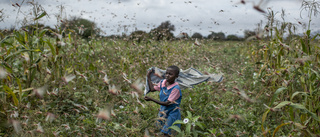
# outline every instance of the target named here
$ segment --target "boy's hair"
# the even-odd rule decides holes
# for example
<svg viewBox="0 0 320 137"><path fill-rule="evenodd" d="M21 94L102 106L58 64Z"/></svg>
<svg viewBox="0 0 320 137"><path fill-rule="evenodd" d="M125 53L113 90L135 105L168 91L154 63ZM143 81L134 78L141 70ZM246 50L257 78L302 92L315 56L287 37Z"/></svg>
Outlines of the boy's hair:
<svg viewBox="0 0 320 137"><path fill-rule="evenodd" d="M167 67L170 68L174 70L177 77L178 76L179 76L180 71L179 67L178 67L174 65Z"/></svg>

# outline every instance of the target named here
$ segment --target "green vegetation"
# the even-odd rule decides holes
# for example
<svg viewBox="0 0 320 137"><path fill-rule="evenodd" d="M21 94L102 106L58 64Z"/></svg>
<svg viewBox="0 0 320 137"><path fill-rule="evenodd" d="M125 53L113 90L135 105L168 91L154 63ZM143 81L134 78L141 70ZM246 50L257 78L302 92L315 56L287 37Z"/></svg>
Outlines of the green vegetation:
<svg viewBox="0 0 320 137"><path fill-rule="evenodd" d="M99 35L100 30L97 28L95 23L90 21L90 20L85 19L76 17L72 17L72 19L63 21L60 27L64 30L66 34L73 33L82 36L80 37L87 39L92 37L90 36L95 37L97 35Z"/></svg>
<svg viewBox="0 0 320 137"><path fill-rule="evenodd" d="M143 101L142 85L148 68L155 66L163 69L170 65L176 65L183 69L193 67L207 73L223 73L225 78L222 83L202 83L191 89L183 90L183 97L181 106L182 118L188 120L175 122L182 124L181 129L171 127L180 136L316 136L320 134L320 91L320 68L319 64L320 60L319 34L311 37L311 30L307 30L303 36L294 36L293 27L287 22L275 23L270 20L266 26L268 39L259 39L251 41L216 41L209 39L201 39L196 46L193 40L167 40L164 34L156 38L150 38L144 37L137 42L131 39L140 39L144 32L138 32L130 38L118 39L99 37L84 39L73 31L66 32L63 26L56 30L45 28L36 21L46 15L45 11L35 14L33 28L16 30L8 34L1 31L0 52L0 136L144 136L158 136L159 132L154 125L156 121L159 106L154 103ZM289 32L293 37L286 39L284 34ZM269 19L274 18L274 13L269 10ZM158 93L150 93L150 96L157 98ZM167 21L167 27L175 29ZM170 30L164 31L171 36Z"/></svg>

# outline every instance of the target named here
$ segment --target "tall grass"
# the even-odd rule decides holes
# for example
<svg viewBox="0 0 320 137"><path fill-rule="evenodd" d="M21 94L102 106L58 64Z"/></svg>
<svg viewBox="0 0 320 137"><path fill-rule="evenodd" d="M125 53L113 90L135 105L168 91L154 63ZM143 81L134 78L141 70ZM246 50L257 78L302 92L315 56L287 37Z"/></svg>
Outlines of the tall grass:
<svg viewBox="0 0 320 137"><path fill-rule="evenodd" d="M311 36L310 23L312 14L317 12L317 4L314 0L313 3L303 2L303 7L308 9L310 19L308 24L308 28L302 37L295 37L286 42L284 35L287 32L290 36L294 30L293 23L286 22L285 19L278 24L274 19L274 12L270 11L268 16L269 22L267 25L271 38L267 41L261 41L257 44L252 44L249 51L254 51L250 58L255 58L256 64L259 64L258 78L266 88L264 92L270 95L269 103L266 104L267 108L262 117L261 129L265 136L269 134L276 137L279 131L290 131L289 135L296 136L294 135L313 136L319 133L319 106L317 102L319 101L319 48L316 44L320 41L316 38L320 35ZM282 17L285 14L283 10ZM281 128L286 128L282 130Z"/></svg>
<svg viewBox="0 0 320 137"><path fill-rule="evenodd" d="M1 99L0 114L1 120L0 135L31 136L139 136L147 135L156 136L160 134L154 125L157 119L158 105L143 100L142 93L132 87L132 83L144 84L139 81L145 77L147 69L153 66L164 68L170 65L177 65L183 69L193 67L207 73L223 73L225 78L222 83L203 83L196 86L192 89L183 90L183 97L181 106L182 118L190 118L190 123L182 123L182 129L177 129L181 136L279 136L315 136L319 134L319 84L320 80L318 35L311 37L311 30L307 30L303 37L292 37L286 40L285 33L294 34L294 25L283 20L277 23L273 11L269 11L267 28L269 39L241 42L220 42L209 40L202 40L200 46L194 45L194 40L160 41L148 40L137 43L133 40L96 37L86 40L80 38L76 31L70 31L66 34L66 28L57 28L55 31L39 27L37 20L46 16L46 12L36 5L31 5L35 8L33 29L23 29L17 30L1 39L0 94ZM150 96L157 97L157 93L151 93Z"/></svg>

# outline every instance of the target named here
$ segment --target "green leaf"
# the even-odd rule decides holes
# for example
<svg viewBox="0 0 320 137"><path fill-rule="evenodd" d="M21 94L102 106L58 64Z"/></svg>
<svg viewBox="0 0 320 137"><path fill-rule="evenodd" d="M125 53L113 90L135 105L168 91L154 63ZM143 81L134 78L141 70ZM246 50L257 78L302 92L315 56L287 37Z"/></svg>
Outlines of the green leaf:
<svg viewBox="0 0 320 137"><path fill-rule="evenodd" d="M198 132L193 132L193 137L198 137Z"/></svg>
<svg viewBox="0 0 320 137"><path fill-rule="evenodd" d="M192 122L196 122L201 116L196 116L192 118Z"/></svg>
<svg viewBox="0 0 320 137"><path fill-rule="evenodd" d="M319 35L320 38L320 34L315 35L312 39L313 42Z"/></svg>
<svg viewBox="0 0 320 137"><path fill-rule="evenodd" d="M309 131L311 130L308 129L306 130L310 137L318 137L316 135Z"/></svg>
<svg viewBox="0 0 320 137"><path fill-rule="evenodd" d="M49 40L45 42L48 44L48 45L51 51L53 57L55 57L56 56L55 49L52 44L51 44Z"/></svg>
<svg viewBox="0 0 320 137"><path fill-rule="evenodd" d="M216 129L213 128L212 130L206 129L212 134L216 134Z"/></svg>
<svg viewBox="0 0 320 137"><path fill-rule="evenodd" d="M26 48L27 48L25 45L24 36L17 31L15 33L15 39L22 45Z"/></svg>
<svg viewBox="0 0 320 137"><path fill-rule="evenodd" d="M49 29L47 29L42 29L44 30L41 30L40 35L41 39L44 35L48 30Z"/></svg>
<svg viewBox="0 0 320 137"><path fill-rule="evenodd" d="M192 118L192 116L191 112L187 111L187 116L188 118Z"/></svg>
<svg viewBox="0 0 320 137"><path fill-rule="evenodd" d="M303 110L307 112L312 118L318 121L320 121L319 117L314 113L308 110L305 106L301 105L302 104L292 103L294 104L289 105L294 108Z"/></svg>
<svg viewBox="0 0 320 137"><path fill-rule="evenodd" d="M297 103L289 105L292 106L292 107L306 111L312 118L318 121L320 121L319 117L314 113L305 108L306 107L300 104L295 104Z"/></svg>
<svg viewBox="0 0 320 137"><path fill-rule="evenodd" d="M35 52L41 52L41 50L39 49L35 49L31 51Z"/></svg>
<svg viewBox="0 0 320 137"><path fill-rule="evenodd" d="M305 108L306 107L300 104L294 103L290 103L292 104L288 105L294 108L304 110L308 110Z"/></svg>
<svg viewBox="0 0 320 137"><path fill-rule="evenodd" d="M9 64L4 63L0 64L4 66L2 67L5 67L6 71L10 73L14 72L12 70L12 68L9 68L11 67L7 65Z"/></svg>
<svg viewBox="0 0 320 137"><path fill-rule="evenodd" d="M275 137L276 132L283 126L288 125L291 123L284 123L280 125L276 127L276 128L273 133L273 137Z"/></svg>
<svg viewBox="0 0 320 137"><path fill-rule="evenodd" d="M169 129L172 129L179 133L181 133L181 129L177 126L173 125L174 126L170 126Z"/></svg>
<svg viewBox="0 0 320 137"><path fill-rule="evenodd" d="M310 111L304 106L300 104L296 103L292 103L291 101L284 101L280 103L275 107L274 108L278 109L283 107L284 106L288 105L288 106L298 109L305 111L314 119L318 121L320 121L319 117L314 113Z"/></svg>
<svg viewBox="0 0 320 137"><path fill-rule="evenodd" d="M310 70L318 77L316 78L320 78L320 76L318 72L310 68Z"/></svg>
<svg viewBox="0 0 320 137"><path fill-rule="evenodd" d="M42 12L39 16L34 19L34 21L40 19L46 15L48 14L44 11L45 12Z"/></svg>
<svg viewBox="0 0 320 137"><path fill-rule="evenodd" d="M302 46L302 51L306 53L307 53L307 49L305 44L303 40L304 39L300 39L300 42Z"/></svg>
<svg viewBox="0 0 320 137"><path fill-rule="evenodd" d="M186 124L186 132L189 136L190 135L191 127L191 123L187 123L189 124Z"/></svg>
<svg viewBox="0 0 320 137"><path fill-rule="evenodd" d="M309 35L310 37L311 32L312 31L308 29L306 33L308 37Z"/></svg>
<svg viewBox="0 0 320 137"><path fill-rule="evenodd" d="M278 109L279 109L283 107L284 106L292 104L292 102L290 101L284 101L280 103L275 107L273 108Z"/></svg>
<svg viewBox="0 0 320 137"><path fill-rule="evenodd" d="M183 124L185 123L181 120L177 120L171 125L179 124Z"/></svg>
<svg viewBox="0 0 320 137"><path fill-rule="evenodd" d="M5 41L0 44L4 44L8 45L13 46L13 44Z"/></svg>
<svg viewBox="0 0 320 137"><path fill-rule="evenodd" d="M71 42L72 41L71 34L69 32L68 37Z"/></svg>
<svg viewBox="0 0 320 137"><path fill-rule="evenodd" d="M307 92L296 92L294 93L293 93L290 99L292 101L295 96L299 94L301 94L305 95L305 97L309 96L305 93Z"/></svg>
<svg viewBox="0 0 320 137"><path fill-rule="evenodd" d="M202 126L202 123L200 122L195 122L195 126L196 125L202 129L203 131L204 129L204 125L203 127L204 123Z"/></svg>
<svg viewBox="0 0 320 137"><path fill-rule="evenodd" d="M14 36L10 35L8 36L7 36L3 39L0 41L0 43L5 43L5 40L11 38L9 37L13 37ZM13 44L9 44L7 45L11 45Z"/></svg>
<svg viewBox="0 0 320 137"><path fill-rule="evenodd" d="M275 100L278 96L283 90L288 89L286 87L282 87L278 89L277 89L273 96L269 106L271 107L273 104Z"/></svg>
<svg viewBox="0 0 320 137"><path fill-rule="evenodd" d="M265 112L264 113L262 117L262 121L261 126L262 132L265 132L264 127L264 125L263 125L266 119L267 115L270 111L270 109L269 109Z"/></svg>
<svg viewBox="0 0 320 137"><path fill-rule="evenodd" d="M12 90L11 91L11 87L10 89L7 85L5 85L3 86L6 92L12 96L12 100L13 100L15 106L18 106L19 101L18 100L16 96Z"/></svg>
<svg viewBox="0 0 320 137"><path fill-rule="evenodd" d="M27 49L24 49L20 50L7 56L4 60L7 61L11 58L15 57L16 56L21 53L30 51L32 51Z"/></svg>

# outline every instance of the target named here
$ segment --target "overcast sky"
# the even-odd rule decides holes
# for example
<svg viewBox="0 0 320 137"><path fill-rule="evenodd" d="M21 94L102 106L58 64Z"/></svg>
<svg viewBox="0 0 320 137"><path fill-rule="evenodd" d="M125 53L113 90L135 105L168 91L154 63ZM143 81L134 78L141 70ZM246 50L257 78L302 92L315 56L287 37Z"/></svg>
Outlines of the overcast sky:
<svg viewBox="0 0 320 137"><path fill-rule="evenodd" d="M234 34L239 35L243 35L243 30L254 30L261 21L264 25L267 22L266 15L254 9L253 6L258 4L260 0L250 0L255 2L247 2L243 5L240 0L34 0L34 3L40 4L47 12L50 15L41 19L40 22L52 27L58 24L57 20L57 16L62 14L62 19L69 19L73 16L81 17L93 21L108 35L115 34L130 33L136 30L142 30L148 32L153 28L157 27L162 22L169 20L176 28L173 34L177 35L181 32L185 32L191 35L196 32L200 32L204 37L211 33L210 31L219 32L223 32L227 35ZM25 17L27 22L32 23L33 16L31 15L32 7L28 2L33 0L4 0L0 0L0 9L5 17L3 22L0 22L0 29L14 27L19 28ZM281 20L281 10L284 9L286 14L284 19L288 22L292 22L298 26L299 34L307 29L303 27L297 22L308 23L307 11L303 11L300 18L301 4L303 0L264 0L260 6L260 8L266 11L269 8L276 12L276 19ZM320 17L312 17L312 30L320 30ZM20 6L20 13L18 5L13 6L17 2ZM63 8L61 13L61 4Z"/></svg>

